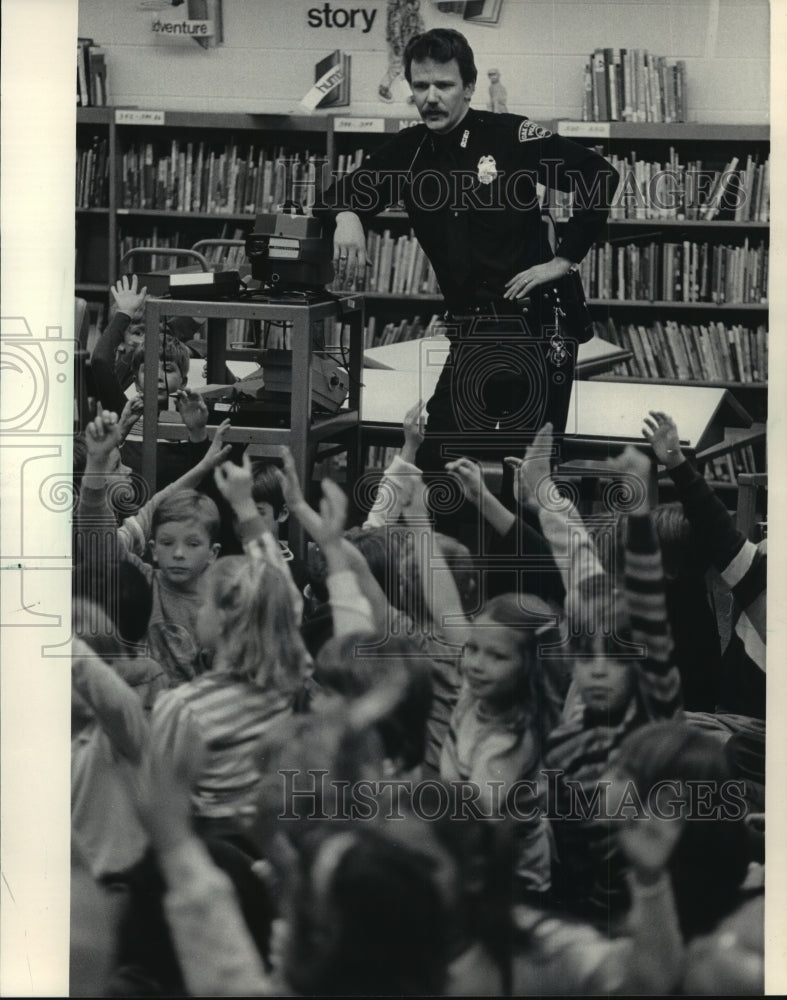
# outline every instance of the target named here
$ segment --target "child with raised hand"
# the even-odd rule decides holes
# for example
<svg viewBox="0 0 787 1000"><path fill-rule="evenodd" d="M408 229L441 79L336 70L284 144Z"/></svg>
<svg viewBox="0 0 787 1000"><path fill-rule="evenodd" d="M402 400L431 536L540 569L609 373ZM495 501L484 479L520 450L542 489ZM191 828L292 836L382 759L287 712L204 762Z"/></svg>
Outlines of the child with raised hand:
<svg viewBox="0 0 787 1000"><path fill-rule="evenodd" d="M468 628L461 663L462 685L440 756L440 775L443 780L469 782L478 793L478 803L486 814L494 814L517 782L537 782L544 742L559 717L561 702L551 678L549 660L539 660L539 645L549 639L554 645L559 637L556 611L538 597L530 594L506 594L490 599ZM517 795L516 813L522 817L515 830L517 891L520 895L547 892L551 878L551 854L548 825L538 815L539 797L536 791Z"/></svg>
<svg viewBox="0 0 787 1000"><path fill-rule="evenodd" d="M216 483L236 515L245 543L246 556L227 556L210 569L200 584L200 610L195 622L195 636L202 649L210 654L211 668L206 673L158 697L151 720L154 752L179 755L183 747L198 735L207 749L193 795L194 814L203 833L224 838L249 851L244 832L254 811L259 775L253 759L256 742L273 720L294 710L312 666L299 634L300 600L273 537L265 529L251 497L252 473L247 454L241 467L228 462L215 470Z"/></svg>
<svg viewBox="0 0 787 1000"><path fill-rule="evenodd" d="M285 874L281 910L284 925L272 973L267 970L242 917L231 884L212 862L190 824L190 791L202 768L199 741L192 735L181 758L153 757L146 814L166 885L165 909L189 996L317 995L354 996L401 995L441 995L445 968L446 881L451 878L451 860L434 840L428 825L408 819L397 825L395 839L383 823L307 822L292 852L290 870ZM363 755L363 733L333 733L342 720L332 723L327 758L322 728L315 726L309 749L308 715L292 737L295 753L283 759L292 767L323 766L340 781L350 773L336 768L337 760L352 743L354 761Z"/></svg>
<svg viewBox="0 0 787 1000"><path fill-rule="evenodd" d="M283 449L283 469L278 472L284 496L289 510L319 547L327 566L326 584L333 622L333 634L337 636L358 632L373 633L375 629L372 607L364 593L371 594L376 605L385 600L363 557L343 538L347 508L347 498L339 486L329 479L324 479L321 484L323 493L318 514L304 498L290 449Z"/></svg>
<svg viewBox="0 0 787 1000"><path fill-rule="evenodd" d="M612 995L671 995L680 983L684 970L685 951L669 876L669 866L685 825L680 818L663 818L651 815L646 819L627 820L620 823L620 845L626 860L632 904L620 937L611 937L608 927L595 928L589 924L551 910L537 910L525 905L513 907L513 922L516 929L513 965L513 995L607 996Z"/></svg>
<svg viewBox="0 0 787 1000"><path fill-rule="evenodd" d="M75 522L78 566L82 578L89 581L83 592L90 594L89 579L97 570L102 580L118 559L128 559L139 568L152 590L152 609L146 634L150 655L162 665L172 685L194 676L198 648L193 638L200 602L199 580L218 554L219 514L212 500L192 488L225 459L230 448L222 443L229 421L219 427L202 460L176 482L157 493L145 506L118 526L112 503L122 507L131 494L128 468L122 464L118 446L121 433L116 414L103 410L86 429L87 457ZM142 558L149 549L155 565Z"/></svg>
<svg viewBox="0 0 787 1000"><path fill-rule="evenodd" d="M765 719L766 619L767 554L764 542L756 545L738 531L728 511L709 485L683 454L677 427L668 415L660 411L652 411L644 420L643 435L650 444L657 458L665 467L674 483L702 555L709 565L714 565L731 592L735 603L734 632L722 658L722 676L718 707L725 711Z"/></svg>
<svg viewBox="0 0 787 1000"><path fill-rule="evenodd" d="M398 521L403 507L416 485L421 483L422 472L415 464L416 453L424 438L424 402L419 399L406 413L403 421L404 445L399 455L395 455L391 463L386 469L378 486L375 501L363 524L364 529L378 528Z"/></svg>
<svg viewBox="0 0 787 1000"><path fill-rule="evenodd" d="M537 514L542 531L551 549L554 560L562 576L566 613L571 617L581 613L587 596L604 586L605 574L593 541L570 496L559 494L552 476L551 462L554 452L552 423L547 423L538 432L526 450L524 460L517 463L514 469L514 494L520 505Z"/></svg>
<svg viewBox="0 0 787 1000"><path fill-rule="evenodd" d="M464 457L445 464L446 471L455 475L462 487L467 500L480 511L490 530L487 551L495 557L493 567L483 569L484 597L492 597L500 593L519 591L532 594L563 604L565 590L549 544L541 532L536 530L524 517L518 516L503 505L487 486L481 465L471 459ZM510 569L499 569L500 555L508 557Z"/></svg>
<svg viewBox="0 0 787 1000"><path fill-rule="evenodd" d="M130 279L124 275L110 289L112 301L110 321L95 346L91 360L91 366L98 362L99 367L103 364L111 365L121 389L125 391L134 381L131 363L133 356L144 345L144 314L148 288L138 285L138 278L135 273Z"/></svg>
<svg viewBox="0 0 787 1000"><path fill-rule="evenodd" d="M651 517L647 484L650 473L650 459L632 446L627 446L620 456L607 462L611 472L623 476L631 486L625 553L625 593L577 592L581 604L573 611L578 631L568 650L574 661L573 684L576 696L571 709L546 740L545 765L560 772L556 782L553 825L560 863L555 872L558 897L567 908L602 924L626 910L627 897L619 855L607 825L595 819L591 805L608 766L613 765L624 737L651 719L682 717L680 676L674 663L657 538Z"/></svg>

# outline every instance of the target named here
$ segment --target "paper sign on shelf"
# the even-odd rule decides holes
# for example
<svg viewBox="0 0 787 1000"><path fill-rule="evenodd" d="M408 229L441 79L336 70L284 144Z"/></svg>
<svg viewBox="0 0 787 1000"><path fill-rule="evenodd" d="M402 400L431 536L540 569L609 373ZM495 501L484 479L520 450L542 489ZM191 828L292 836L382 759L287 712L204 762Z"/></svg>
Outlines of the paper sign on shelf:
<svg viewBox="0 0 787 1000"><path fill-rule="evenodd" d="M127 125L165 125L165 112L157 110L131 109L116 109L115 114L115 123Z"/></svg>
<svg viewBox="0 0 787 1000"><path fill-rule="evenodd" d="M385 131L385 120L381 118L343 117L334 119L334 132L366 132L381 133Z"/></svg>
<svg viewBox="0 0 787 1000"><path fill-rule="evenodd" d="M606 138L610 137L610 122L585 122L561 121L557 123L557 134L565 136L590 137L601 137Z"/></svg>

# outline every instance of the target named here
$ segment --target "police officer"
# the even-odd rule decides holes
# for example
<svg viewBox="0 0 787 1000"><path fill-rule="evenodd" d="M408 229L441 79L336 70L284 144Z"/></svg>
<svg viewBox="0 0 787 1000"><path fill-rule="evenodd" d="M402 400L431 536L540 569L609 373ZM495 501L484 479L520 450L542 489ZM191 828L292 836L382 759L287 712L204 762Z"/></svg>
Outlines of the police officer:
<svg viewBox="0 0 787 1000"><path fill-rule="evenodd" d="M364 221L402 200L415 235L432 265L445 300L450 353L427 408L426 437L416 460L426 473L463 454L486 457L520 454L544 422L551 421L558 435L566 426L577 339L587 339L591 332L569 328L563 320L560 289L587 252L607 218L619 175L603 157L518 115L478 111L469 107L478 74L467 38L453 29L436 28L412 38L404 51L404 69L423 124L407 128L365 159L363 166L325 191L317 210L335 218L334 262L339 280L362 287L367 263ZM542 220L537 184L574 192L572 216L563 228L554 253Z"/></svg>

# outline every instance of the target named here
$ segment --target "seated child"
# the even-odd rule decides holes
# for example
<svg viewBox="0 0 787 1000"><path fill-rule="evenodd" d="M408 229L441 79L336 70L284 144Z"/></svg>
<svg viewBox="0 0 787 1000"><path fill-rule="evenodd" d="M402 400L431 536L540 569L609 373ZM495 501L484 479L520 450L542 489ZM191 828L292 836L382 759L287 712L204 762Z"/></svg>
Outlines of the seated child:
<svg viewBox="0 0 787 1000"><path fill-rule="evenodd" d="M703 559L715 566L733 596L734 604L734 630L722 659L718 709L765 719L765 691L767 608L767 547L764 540L756 546L738 530L725 506L704 479L688 461L682 451L677 427L668 414L653 410L645 421L644 434L659 461L665 466L674 483Z"/></svg>
<svg viewBox="0 0 787 1000"><path fill-rule="evenodd" d="M485 816L502 813L509 792L518 781L537 782L545 739L559 717L560 701L550 677L550 661L538 658L538 645L551 637L552 644L557 643L556 614L544 601L532 595L514 594L493 597L467 626L464 650L460 663L462 686L441 751L440 775L443 780L469 782L478 794L477 801ZM516 875L519 894L547 892L551 878L551 854L548 824L539 816L539 793L518 796L515 838L517 856ZM534 811L533 819L523 818Z"/></svg>
<svg viewBox="0 0 787 1000"><path fill-rule="evenodd" d="M200 606L200 578L218 554L219 514L212 500L192 487L227 456L228 446L223 446L222 435L229 425L226 421L218 430L203 459L178 481L161 491L134 516L127 518L119 528L109 500L127 480L128 470L121 464L118 443L120 434L116 414L104 412L85 431L88 453L77 512L77 561L84 564L92 560L101 572L121 557L136 564L147 580L152 592L152 606L147 633L149 653L165 670L171 685L194 676L197 651L196 621ZM149 552L154 565L142 558Z"/></svg>
<svg viewBox="0 0 787 1000"><path fill-rule="evenodd" d="M75 638L72 643L71 673L72 677L71 717L72 721L71 766L71 828L75 846L94 878L108 884L123 878L144 854L148 843L147 835L138 818L136 804L144 756L147 751L148 723L141 699L113 668L103 661L83 639ZM79 608L79 616L90 615L96 620L103 616L99 608Z"/></svg>
<svg viewBox="0 0 787 1000"><path fill-rule="evenodd" d="M680 677L674 662L665 602L658 544L649 511L647 489L636 489L628 519L625 559L625 604L619 594L610 594L612 581L598 575L582 577L580 586L566 586L572 602L568 611L575 630L573 695L562 720L547 737L544 758L545 768L558 771L551 814L559 862L553 870L556 899L571 911L607 926L610 914L621 915L628 906L628 896L608 825L594 817L592 804L606 770L614 762L624 737L650 719L679 717L682 711ZM631 446L609 465L631 480L646 484L650 466L649 460ZM532 483L532 492L550 476L548 460L526 457L526 474ZM547 442L537 439L532 448L540 448Z"/></svg>

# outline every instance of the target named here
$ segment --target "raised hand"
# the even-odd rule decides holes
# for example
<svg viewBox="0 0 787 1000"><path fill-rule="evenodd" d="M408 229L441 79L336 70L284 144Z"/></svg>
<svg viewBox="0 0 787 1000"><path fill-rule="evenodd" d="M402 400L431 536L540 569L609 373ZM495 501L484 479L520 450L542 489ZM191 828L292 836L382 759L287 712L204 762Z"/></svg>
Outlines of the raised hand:
<svg viewBox="0 0 787 1000"><path fill-rule="evenodd" d="M214 479L219 490L240 520L245 520L256 515L256 507L253 502L252 493L253 477L251 463L248 453L244 451L242 459L242 465L239 466L230 461L226 461L214 469Z"/></svg>
<svg viewBox="0 0 787 1000"><path fill-rule="evenodd" d="M111 289L111 294L118 310L133 319L141 316L145 305L147 294L147 288L138 289L138 278L134 274L129 281L128 275L121 277Z"/></svg>
<svg viewBox="0 0 787 1000"><path fill-rule="evenodd" d="M644 418L643 435L653 449L655 455L659 462L669 469L675 467L683 462L685 458L680 447L680 441L677 426L670 416L660 411L650 411L648 416Z"/></svg>
<svg viewBox="0 0 787 1000"><path fill-rule="evenodd" d="M176 392L176 407L189 433L189 437L191 441L205 440L208 417L208 408L201 394L188 389L181 389Z"/></svg>
<svg viewBox="0 0 787 1000"><path fill-rule="evenodd" d="M481 498L487 489L482 469L479 464L465 457L446 463L445 469L459 480L467 500L477 506L481 504Z"/></svg>
<svg viewBox="0 0 787 1000"><path fill-rule="evenodd" d="M667 819L650 814L647 818L630 819L624 822L619 832L619 840L624 853L634 873L644 881L652 882L665 870L674 849L683 832L685 822L679 818Z"/></svg>
<svg viewBox="0 0 787 1000"><path fill-rule="evenodd" d="M320 501L320 518L319 537L312 534L313 538L324 551L329 545L340 545L345 527L347 512L347 496L338 484L326 477L321 483L323 496Z"/></svg>
<svg viewBox="0 0 787 1000"><path fill-rule="evenodd" d="M424 439L424 431L423 402L420 398L417 403L407 411L403 420L404 440L404 446L400 457L405 461L413 463L418 449Z"/></svg>
<svg viewBox="0 0 787 1000"><path fill-rule="evenodd" d="M289 449L285 448L282 453L283 457L283 471L277 469L276 473L281 485L285 502L289 510L295 514L298 505L304 505L311 510L303 495L301 485L298 479L292 454Z"/></svg>
<svg viewBox="0 0 787 1000"><path fill-rule="evenodd" d="M553 449L553 427L552 423L546 423L537 433L531 444L527 447L523 461L515 471L518 482L517 487L520 494L537 498L540 484L551 479L551 460Z"/></svg>
<svg viewBox="0 0 787 1000"><path fill-rule="evenodd" d="M119 424L121 439L121 443L125 440L134 425L142 415L144 408L144 402L142 394L138 395L126 403L120 417Z"/></svg>
<svg viewBox="0 0 787 1000"><path fill-rule="evenodd" d="M99 403L99 410L94 420L88 424L85 433L88 456L88 461L93 469L102 468L109 464L113 450L119 447L122 442L121 427L116 413L107 410L103 410Z"/></svg>
<svg viewBox="0 0 787 1000"><path fill-rule="evenodd" d="M232 446L224 443L224 436L232 424L229 419L225 419L217 428L214 436L207 451L203 457L201 463L207 472L214 470L228 459Z"/></svg>

